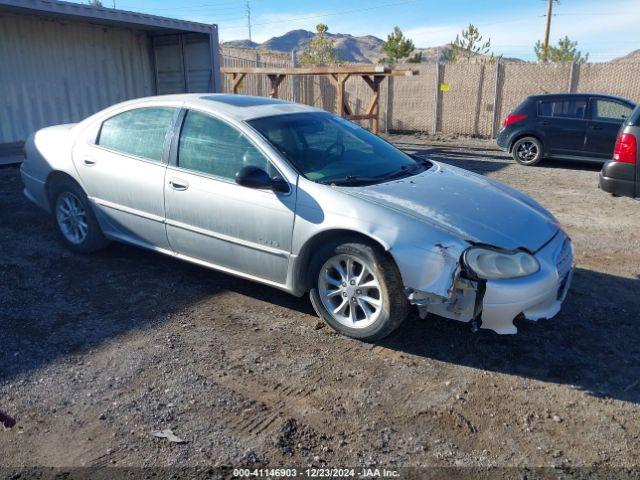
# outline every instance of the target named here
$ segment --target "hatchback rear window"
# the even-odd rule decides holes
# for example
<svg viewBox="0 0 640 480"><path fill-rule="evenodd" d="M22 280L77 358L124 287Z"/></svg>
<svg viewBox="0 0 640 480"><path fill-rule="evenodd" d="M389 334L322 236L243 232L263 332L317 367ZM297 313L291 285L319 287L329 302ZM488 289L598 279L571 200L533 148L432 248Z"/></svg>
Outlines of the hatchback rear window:
<svg viewBox="0 0 640 480"><path fill-rule="evenodd" d="M580 119L584 118L587 104L586 99L573 99L571 100L563 100L541 101L539 105L539 115L546 117L576 119Z"/></svg>

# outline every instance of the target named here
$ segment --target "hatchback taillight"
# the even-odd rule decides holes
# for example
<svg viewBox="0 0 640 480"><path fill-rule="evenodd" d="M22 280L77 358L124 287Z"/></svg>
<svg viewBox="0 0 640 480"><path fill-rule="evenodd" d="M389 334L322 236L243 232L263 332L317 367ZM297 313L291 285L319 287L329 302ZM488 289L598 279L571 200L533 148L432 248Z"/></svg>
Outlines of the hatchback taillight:
<svg viewBox="0 0 640 480"><path fill-rule="evenodd" d="M636 164L637 159L637 141L635 135L628 133L621 133L617 138L614 149L613 156L613 161Z"/></svg>
<svg viewBox="0 0 640 480"><path fill-rule="evenodd" d="M504 120L502 125L505 127L521 121L527 118L527 114L510 114Z"/></svg>

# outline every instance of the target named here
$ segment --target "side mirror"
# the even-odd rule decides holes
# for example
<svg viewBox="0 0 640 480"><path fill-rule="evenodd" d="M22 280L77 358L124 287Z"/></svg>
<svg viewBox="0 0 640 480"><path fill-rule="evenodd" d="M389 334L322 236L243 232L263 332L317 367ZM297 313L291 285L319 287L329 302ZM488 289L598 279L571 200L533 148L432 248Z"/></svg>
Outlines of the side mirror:
<svg viewBox="0 0 640 480"><path fill-rule="evenodd" d="M284 192L288 191L288 185L283 179L272 179L266 171L256 166L249 165L242 168L235 174L235 180L237 184L248 188L259 189L270 189L275 191Z"/></svg>

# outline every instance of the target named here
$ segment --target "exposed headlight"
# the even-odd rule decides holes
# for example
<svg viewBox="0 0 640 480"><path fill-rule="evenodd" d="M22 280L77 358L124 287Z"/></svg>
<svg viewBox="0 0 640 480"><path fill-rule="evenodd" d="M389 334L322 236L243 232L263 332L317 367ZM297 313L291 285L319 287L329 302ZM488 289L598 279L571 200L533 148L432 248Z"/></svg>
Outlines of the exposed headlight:
<svg viewBox="0 0 640 480"><path fill-rule="evenodd" d="M496 279L517 278L535 273L539 270L540 266L537 260L531 255L525 252L502 252L495 250L478 247L468 249L464 255L464 260L467 266L480 278L489 280Z"/></svg>

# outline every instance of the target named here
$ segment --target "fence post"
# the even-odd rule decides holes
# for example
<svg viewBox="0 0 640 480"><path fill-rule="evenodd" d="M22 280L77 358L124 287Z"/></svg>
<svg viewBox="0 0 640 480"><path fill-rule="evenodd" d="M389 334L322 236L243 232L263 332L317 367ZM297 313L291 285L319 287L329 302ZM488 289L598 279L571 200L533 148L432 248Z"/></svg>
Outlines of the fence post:
<svg viewBox="0 0 640 480"><path fill-rule="evenodd" d="M501 62L497 61L496 64L496 77L494 89L493 118L492 116L491 137L496 139L498 126L500 118L500 112L502 92L502 83L503 71L504 67Z"/></svg>
<svg viewBox="0 0 640 480"><path fill-rule="evenodd" d="M389 133L390 127L392 122L393 110L393 90L394 86L393 77L389 76L387 79L386 104L385 125L385 133Z"/></svg>
<svg viewBox="0 0 640 480"><path fill-rule="evenodd" d="M441 64L439 61L436 63L435 76L434 74L435 86L435 93L434 98L435 102L434 106L433 133L439 132L440 110L440 92L441 70Z"/></svg>
<svg viewBox="0 0 640 480"><path fill-rule="evenodd" d="M290 78L291 83L291 87L292 101L294 102L298 102L298 92L297 75L291 75ZM297 63L296 50L294 49L290 51L291 55L290 64L291 68L297 68Z"/></svg>
<svg viewBox="0 0 640 480"><path fill-rule="evenodd" d="M261 76L256 75L255 77L256 85L256 95L258 96L262 96L263 94L262 84L262 80ZM255 65L256 67L260 67L261 59L260 53L256 50L255 57Z"/></svg>
<svg viewBox="0 0 640 480"><path fill-rule="evenodd" d="M576 90L576 85L579 74L580 66L577 62L572 62L569 77L568 89L568 93L574 93Z"/></svg>

